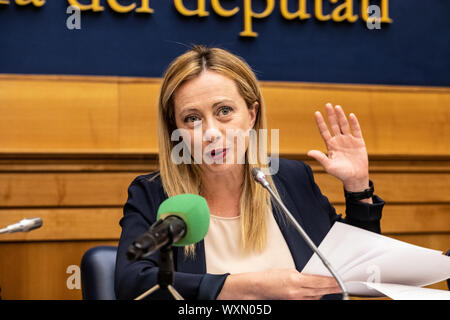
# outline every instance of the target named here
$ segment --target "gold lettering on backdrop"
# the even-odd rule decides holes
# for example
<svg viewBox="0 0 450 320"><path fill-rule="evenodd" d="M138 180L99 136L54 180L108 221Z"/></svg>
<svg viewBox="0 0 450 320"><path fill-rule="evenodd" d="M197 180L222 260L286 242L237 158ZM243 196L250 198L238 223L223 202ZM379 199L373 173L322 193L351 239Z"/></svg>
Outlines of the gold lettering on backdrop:
<svg viewBox="0 0 450 320"><path fill-rule="evenodd" d="M322 2L322 0L315 0L315 15L316 19L317 19L321 21L326 21L330 19L330 15L329 14L325 15L323 15Z"/></svg>
<svg viewBox="0 0 450 320"><path fill-rule="evenodd" d="M392 23L393 20L389 17L389 0L381 0L381 13L380 22L383 23ZM361 16L365 23L366 22L367 22L369 18L368 10L369 4L369 0L361 0Z"/></svg>
<svg viewBox="0 0 450 320"><path fill-rule="evenodd" d="M239 11L239 7L236 7L230 10L227 10L222 7L220 3L220 0L211 0L211 5L215 13L223 17L230 17L234 15Z"/></svg>
<svg viewBox="0 0 450 320"><path fill-rule="evenodd" d="M133 10L136 6L135 2L127 6L124 6L118 3L117 0L107 0L109 5L111 8L113 10L120 13L127 13Z"/></svg>
<svg viewBox="0 0 450 320"><path fill-rule="evenodd" d="M76 0L68 0L68 1L70 5L79 7L81 11L85 11L90 10L97 12L100 11L104 11L104 7L100 5L100 0L93 0L90 2L92 3L87 5L85 4L81 4Z"/></svg>
<svg viewBox="0 0 450 320"><path fill-rule="evenodd" d="M392 19L389 16L389 0L382 0L381 5L381 22L384 23L392 23Z"/></svg>
<svg viewBox="0 0 450 320"><path fill-rule="evenodd" d="M354 22L358 19L358 16L353 14L353 0L345 0L345 2L334 9L332 13L332 20L336 22L341 22L346 20L353 23ZM339 1L340 0L329 0L332 2L330 3L335 3Z"/></svg>
<svg viewBox="0 0 450 320"><path fill-rule="evenodd" d="M138 8L137 7L136 12L141 13L153 13L154 11L151 7L150 9L149 2L151 0L142 0L141 3L141 7Z"/></svg>
<svg viewBox="0 0 450 320"><path fill-rule="evenodd" d="M34 6L39 7L43 6L45 4L45 0L15 0L15 2L17 5L24 6L30 4L31 2Z"/></svg>
<svg viewBox="0 0 450 320"><path fill-rule="evenodd" d="M185 16L194 16L196 15L200 17L208 16L209 14L210 13L205 10L205 0L197 0L197 10L191 10L187 9L184 5L183 0L174 0L174 4L176 8L179 13Z"/></svg>
<svg viewBox="0 0 450 320"><path fill-rule="evenodd" d="M289 20L297 19L302 20L310 19L313 14L308 12L307 4L314 2L314 17L320 21L349 22L353 23L360 17L353 12L354 0L297 0L297 11L289 11L289 1L295 2L295 0L280 0L280 12L283 18ZM67 0L69 5L76 6L82 11L90 11L99 12L105 10L101 3L107 2L107 4L113 11L121 13L128 13L134 10L138 13L154 13L154 9L150 8L150 0L128 0L128 5L121 4L122 0ZM262 19L271 15L274 10L275 4L275 0L265 0L265 9L261 12L254 12L252 4L252 0L243 0L243 30L238 34L243 37L257 37L258 33L253 30L253 19ZM360 10L362 21L374 20L378 23L392 23L393 21L389 16L389 0L380 0L374 1L379 7L379 18L369 17L368 10L371 4L371 0L360 0ZM197 9L189 9L185 7L184 0L174 0L173 2L176 9L181 15L204 17L210 15L206 8L206 0L197 0ZM231 9L225 9L222 5L221 0L210 0L209 2L213 11L218 15L222 17L231 17L236 15L241 9L238 5ZM32 5L36 7L41 7L46 4L46 0L0 0L0 5L10 5L12 2L20 6ZM326 2L333 4L338 4L331 13L323 13L323 4ZM192 3L196 0L190 0Z"/></svg>
<svg viewBox="0 0 450 320"><path fill-rule="evenodd" d="M269 16L272 12L274 8L275 4L274 0L266 0L266 7L264 11L260 13L253 12L252 7L252 0L244 0L244 29L241 33L240 31L240 36L255 37L259 36L258 35L258 34L252 30L252 18L256 18L260 19Z"/></svg>
<svg viewBox="0 0 450 320"><path fill-rule="evenodd" d="M280 3L280 10L282 15L285 19L292 20L298 17L301 20L307 19L311 17L311 15L307 13L306 0L298 0L298 11L294 13L289 12L288 5L288 1L290 0L281 0Z"/></svg>

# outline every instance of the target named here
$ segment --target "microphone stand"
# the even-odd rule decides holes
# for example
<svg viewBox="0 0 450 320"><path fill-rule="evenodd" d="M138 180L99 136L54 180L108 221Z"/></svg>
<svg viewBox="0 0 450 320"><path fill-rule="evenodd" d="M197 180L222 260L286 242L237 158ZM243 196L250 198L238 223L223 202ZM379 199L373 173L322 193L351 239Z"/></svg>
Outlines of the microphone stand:
<svg viewBox="0 0 450 320"><path fill-rule="evenodd" d="M279 199L271 188L270 185L266 179L264 173L258 168L254 168L252 171L254 177L257 182L261 184L264 188L268 190L271 196L275 201L279 205L300 234L307 244L317 255L325 266L337 281L342 291L343 296L343 300L349 300L349 296L346 288L341 278L331 265L321 253L310 238L290 212L281 200Z"/></svg>
<svg viewBox="0 0 450 320"><path fill-rule="evenodd" d="M173 272L174 272L173 261L173 256L172 247L170 244L165 246L160 249L159 262L159 268L157 278L157 284L136 298L134 300L140 300L146 297L159 289L168 289L174 299L179 300L185 300L176 290L173 286L174 281L174 277Z"/></svg>

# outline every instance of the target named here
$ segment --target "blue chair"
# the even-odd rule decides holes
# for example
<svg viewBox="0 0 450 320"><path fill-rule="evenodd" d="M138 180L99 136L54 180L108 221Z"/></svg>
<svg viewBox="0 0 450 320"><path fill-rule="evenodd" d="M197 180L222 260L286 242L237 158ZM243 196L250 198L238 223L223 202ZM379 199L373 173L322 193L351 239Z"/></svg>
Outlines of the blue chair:
<svg viewBox="0 0 450 320"><path fill-rule="evenodd" d="M450 289L450 278L448 279L447 280L447 284L449 291ZM447 256L450 256L450 251L449 249L446 253Z"/></svg>
<svg viewBox="0 0 450 320"><path fill-rule="evenodd" d="M117 247L113 246L98 246L90 249L83 255L80 268L81 272L82 294L84 300L115 300L116 298L114 288L114 281L115 267L117 252Z"/></svg>

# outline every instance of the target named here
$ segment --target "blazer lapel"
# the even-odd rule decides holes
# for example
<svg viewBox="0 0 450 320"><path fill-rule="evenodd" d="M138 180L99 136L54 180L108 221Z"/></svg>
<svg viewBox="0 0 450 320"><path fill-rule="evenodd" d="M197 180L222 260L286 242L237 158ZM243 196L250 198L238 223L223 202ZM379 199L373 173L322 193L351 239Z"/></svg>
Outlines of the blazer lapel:
<svg viewBox="0 0 450 320"><path fill-rule="evenodd" d="M289 221L283 212L280 212L276 206L275 207L272 200L272 209L276 221L279 226L289 248L297 270L301 271L309 260L313 253L313 252L306 243L293 225ZM280 195L282 201L303 229L305 229L301 214L296 207L292 199L277 176L272 176L274 182Z"/></svg>

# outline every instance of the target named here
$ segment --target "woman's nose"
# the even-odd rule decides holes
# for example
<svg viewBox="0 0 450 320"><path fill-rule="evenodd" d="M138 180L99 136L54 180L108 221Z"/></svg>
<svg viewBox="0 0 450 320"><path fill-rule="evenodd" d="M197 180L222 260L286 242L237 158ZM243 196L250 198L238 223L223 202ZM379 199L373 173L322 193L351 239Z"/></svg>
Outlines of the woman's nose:
<svg viewBox="0 0 450 320"><path fill-rule="evenodd" d="M207 141L212 142L219 140L223 135L222 131L218 125L213 121L207 121L203 124L206 126L202 129L204 130L203 135L203 141Z"/></svg>

